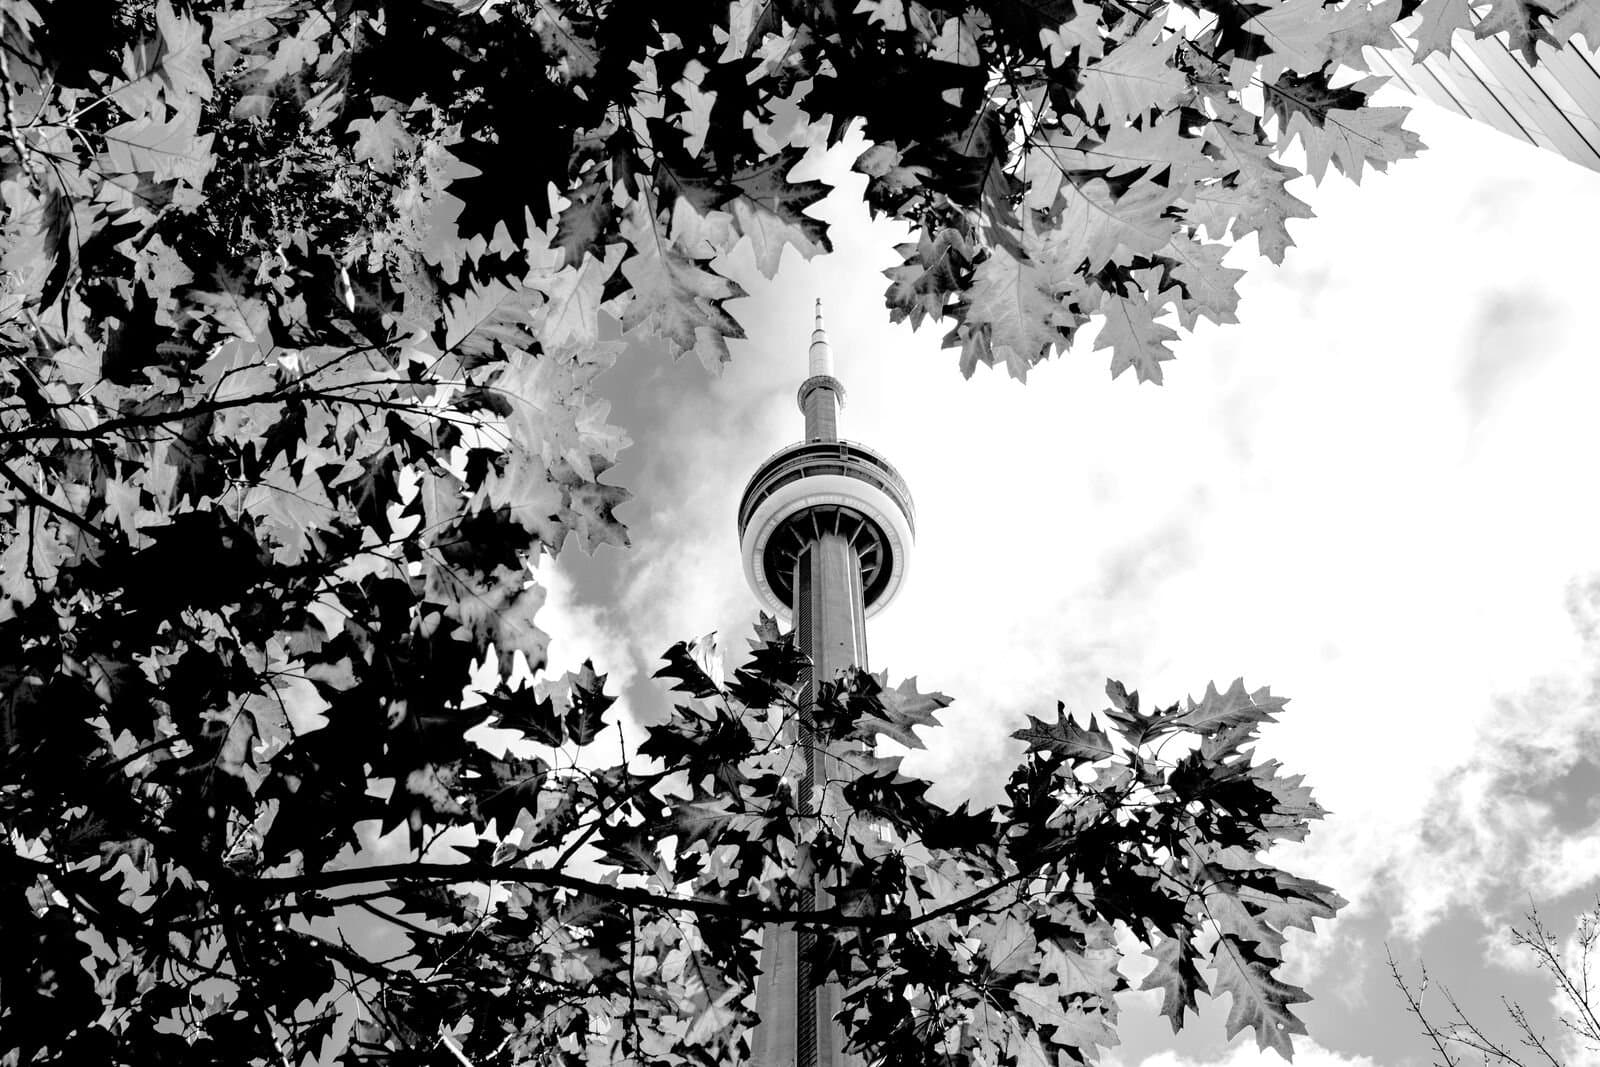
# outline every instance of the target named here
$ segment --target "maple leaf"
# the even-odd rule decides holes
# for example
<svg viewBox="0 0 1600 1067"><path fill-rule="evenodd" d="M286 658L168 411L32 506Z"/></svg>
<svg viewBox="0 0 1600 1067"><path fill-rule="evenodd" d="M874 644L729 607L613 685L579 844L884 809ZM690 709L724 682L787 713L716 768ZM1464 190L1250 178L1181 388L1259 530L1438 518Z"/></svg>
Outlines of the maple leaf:
<svg viewBox="0 0 1600 1067"><path fill-rule="evenodd" d="M25 513L23 528L10 530L10 539L0 557L0 622L13 617L18 611L34 603L40 594L47 592L54 586L62 563L68 558L67 546L61 538L56 525L45 523L45 512L30 506Z"/></svg>
<svg viewBox="0 0 1600 1067"><path fill-rule="evenodd" d="M608 249L603 260L586 253L578 265L568 265L552 275L536 272L528 276L527 283L545 294L548 304L538 312L538 328L542 343L553 348L568 346L584 347L594 344L598 336L597 314L603 302L604 286L620 262L622 249Z"/></svg>
<svg viewBox="0 0 1600 1067"><path fill-rule="evenodd" d="M691 157L701 155L711 130L711 113L716 101L717 92L704 89L700 83L705 74L705 68L696 61L686 66L686 74L671 86L672 92L682 103L682 107L676 111L684 135L682 143L684 151Z"/></svg>
<svg viewBox="0 0 1600 1067"><path fill-rule="evenodd" d="M124 123L105 132L107 167L114 173L127 174L149 173L156 182L179 181L198 187L215 164L211 151L214 134L199 134L200 110L196 108L186 112L178 112L166 121L147 116Z"/></svg>
<svg viewBox="0 0 1600 1067"><path fill-rule="evenodd" d="M0 242L0 266L9 282L5 299L10 300L12 313L31 293L45 306L53 304L65 286L77 259L75 247L69 239L73 222L71 201L55 189L44 190L42 195L13 182L0 189L8 215ZM6 304L0 304L0 321L11 317Z"/></svg>
<svg viewBox="0 0 1600 1067"><path fill-rule="evenodd" d="M1224 168L1204 155L1202 140L1185 134L1181 117L1170 112L1153 121L1114 126L1107 132L1088 127L1074 116L1067 116L1061 129L1047 130L1029 140L1023 171L1029 187L1023 202L1039 210L1054 211L1064 182L1069 182L1068 196L1074 195L1070 186L1086 174L1114 177L1142 170L1172 199L1196 180L1218 176Z"/></svg>
<svg viewBox="0 0 1600 1067"><path fill-rule="evenodd" d="M1164 110L1188 87L1188 80L1171 64L1179 37L1166 33L1160 20L1152 19L1143 22L1137 31L1081 70L1078 99L1090 120L1100 114L1108 124L1117 125L1153 109Z"/></svg>
<svg viewBox="0 0 1600 1067"><path fill-rule="evenodd" d="M1153 121L1147 120L1135 125L1115 126L1106 133L1102 145L1085 153L1099 167L1109 166L1108 175L1112 177L1145 167L1153 179L1165 170L1167 175L1161 184L1172 190L1181 190L1193 181L1216 176L1224 168L1204 154L1204 140L1187 134L1180 114L1169 111Z"/></svg>
<svg viewBox="0 0 1600 1067"><path fill-rule="evenodd" d="M906 679L893 689L887 686L887 671L872 676L871 699L857 720L857 729L870 734L881 734L909 748L924 748L924 743L912 728L918 726L932 727L939 725L934 713L951 704L950 698L939 692L919 693L915 677Z"/></svg>
<svg viewBox="0 0 1600 1067"><path fill-rule="evenodd" d="M879 204L899 205L918 189L931 174L929 167L917 164L903 165L903 153L894 144L876 144L864 151L854 162L853 169L869 176L868 203L875 213Z"/></svg>
<svg viewBox="0 0 1600 1067"><path fill-rule="evenodd" d="M747 708L758 709L767 708L793 694L809 664L807 657L797 648L794 634L784 635L778 631L776 620L762 612L756 629L757 637L750 641L751 655L747 664L735 671L734 681L727 686L728 692Z"/></svg>
<svg viewBox="0 0 1600 1067"><path fill-rule="evenodd" d="M716 645L715 634L708 634L695 641L680 642L671 647L664 656L665 664L653 676L675 679L674 690L687 692L701 700L720 693L721 683L714 674L720 676L721 657Z"/></svg>
<svg viewBox="0 0 1600 1067"><path fill-rule="evenodd" d="M544 302L537 291L508 284L493 278L486 285L475 281L466 293L451 299L446 309L444 350L458 350L468 356L485 356L492 353L497 343L509 349L525 349L532 345L533 312Z"/></svg>
<svg viewBox="0 0 1600 1067"><path fill-rule="evenodd" d="M1222 182L1199 185L1191 193L1186 215L1218 236L1226 233L1237 239L1255 231L1261 251L1272 262L1281 263L1286 249L1294 244L1285 224L1289 218L1309 218L1312 214L1310 207L1287 190L1287 183L1296 173L1267 156L1267 148L1212 124L1207 133L1235 168Z"/></svg>
<svg viewBox="0 0 1600 1067"><path fill-rule="evenodd" d="M1247 1027L1254 1029L1259 1049L1272 1048L1286 1059L1292 1058L1290 1035L1306 1033L1303 1022L1292 1013L1291 1005L1309 1000L1305 991L1281 981L1273 975L1270 965L1245 944L1230 935L1220 936L1210 953L1210 963L1216 974L1215 993L1230 994L1231 1002L1226 1027L1227 1036L1232 1037Z"/></svg>
<svg viewBox="0 0 1600 1067"><path fill-rule="evenodd" d="M1095 1060L1098 1047L1116 1045L1119 1039L1100 1012L1088 1009L1067 999L1072 991L1060 985L1046 985L1022 981L1013 987L1012 994L1018 1010L1041 1028L1050 1027L1053 1031L1051 1043L1063 1047L1073 1059L1083 1062Z"/></svg>
<svg viewBox="0 0 1600 1067"><path fill-rule="evenodd" d="M533 25L547 54L557 57L556 68L561 79L569 82L592 77L601 58L601 51L594 41L577 30L565 10L567 5L553 0L542 0L533 16Z"/></svg>
<svg viewBox="0 0 1600 1067"><path fill-rule="evenodd" d="M235 713L251 718L255 760L269 759L290 742L326 727L328 720L324 713L332 706L319 695L309 679L298 676L279 676L260 691L248 695ZM238 741L230 728L230 744Z"/></svg>
<svg viewBox="0 0 1600 1067"><path fill-rule="evenodd" d="M416 142L406 128L399 114L393 110L385 110L375 118L363 117L352 120L348 129L357 136L354 152L356 160L371 163L384 173L393 172L399 159L413 151Z"/></svg>
<svg viewBox="0 0 1600 1067"><path fill-rule="evenodd" d="M925 317L941 318L950 299L962 290L961 276L970 266L971 248L959 231L947 226L934 235L924 231L917 242L898 245L895 251L905 259L902 265L886 269L884 273L892 283L885 297L891 311L891 320L896 322L909 318L913 327L919 326Z"/></svg>
<svg viewBox="0 0 1600 1067"><path fill-rule="evenodd" d="M1160 312L1164 301L1151 301L1142 294L1109 297L1102 302L1103 324L1094 349L1110 347L1113 353L1111 364L1113 378L1132 366L1140 383L1148 381L1160 384L1163 379L1160 363L1175 358L1167 343L1178 338L1174 330L1155 321L1154 316Z"/></svg>
<svg viewBox="0 0 1600 1067"><path fill-rule="evenodd" d="M1116 196L1104 179L1096 178L1082 184L1062 186L1064 205L1059 221L1048 237L1053 257L1073 266L1081 260L1089 271L1099 271L1110 261L1124 262L1135 256L1154 252L1166 245L1175 231L1175 221L1163 215L1176 198L1174 191L1150 181L1140 182Z"/></svg>
<svg viewBox="0 0 1600 1067"><path fill-rule="evenodd" d="M804 217L798 224L749 197L740 197L730 203L739 230L750 243L758 270L769 279L776 275L784 246L792 246L803 258L808 259L830 248L823 225L820 220Z"/></svg>
<svg viewBox="0 0 1600 1067"><path fill-rule="evenodd" d="M472 501L473 506L484 504L495 510L503 509L511 519L536 536L541 546L552 552L560 548L569 530L564 521L570 495L565 486L554 477L548 465L537 456L518 448L507 456L502 468L490 470ZM460 504L459 498L453 494L442 498L436 494L440 490L450 494L449 482L431 485L435 505L445 508L428 526L429 532L447 530ZM426 510L429 499L425 497L422 504ZM575 480L582 477L574 473Z"/></svg>
<svg viewBox="0 0 1600 1067"><path fill-rule="evenodd" d="M1160 990L1163 995L1161 1013L1167 1017L1175 1034L1180 1030L1187 1012L1196 1011L1196 996L1208 992L1207 986L1197 967L1198 956L1188 934L1162 937L1146 952L1156 960L1156 966L1148 973L1140 986L1141 990Z"/></svg>
<svg viewBox="0 0 1600 1067"><path fill-rule="evenodd" d="M1424 0L1417 9L1420 20L1414 33L1416 48L1413 61L1420 63L1437 51L1448 57L1451 53L1453 36L1456 30L1473 28L1472 6L1469 0Z"/></svg>
<svg viewBox="0 0 1600 1067"><path fill-rule="evenodd" d="M586 660L578 672L568 674L566 680L569 690L568 707L564 720L567 736L580 746L590 744L603 727L602 715L617 699L603 692L607 675L596 674L591 661Z"/></svg>
<svg viewBox="0 0 1600 1067"><path fill-rule="evenodd" d="M1138 746L1162 734L1178 728L1176 721L1179 709L1175 706L1162 710L1141 713L1138 693L1128 691L1121 682L1109 678L1106 683L1106 690L1111 706L1103 712L1131 745Z"/></svg>
<svg viewBox="0 0 1600 1067"><path fill-rule="evenodd" d="M560 212L553 245L561 250L564 264L577 267L592 250L598 249L613 225L615 209L605 167L594 167L580 186L573 190L570 204Z"/></svg>
<svg viewBox="0 0 1600 1067"><path fill-rule="evenodd" d="M1261 723L1274 721L1287 702L1284 698L1273 698L1268 687L1249 693L1245 690L1242 678L1235 679L1226 693L1218 693L1214 683L1209 683L1199 703L1188 699L1185 709L1173 722L1204 736L1215 734L1240 726L1254 726Z"/></svg>
<svg viewBox="0 0 1600 1067"><path fill-rule="evenodd" d="M1171 276L1182 285L1182 295L1177 305L1179 323L1184 329L1193 330L1199 318L1203 316L1220 325L1239 321L1236 314L1239 298L1235 283L1246 274L1243 270L1224 266L1221 262L1228 250L1228 246L1217 244L1199 244L1181 235L1175 235L1170 243L1161 250L1162 254L1175 261Z"/></svg>
<svg viewBox="0 0 1600 1067"><path fill-rule="evenodd" d="M1103 54L1105 41L1101 33L1100 23L1102 7L1085 1L1072 4L1072 18L1055 29L1040 29L1039 34L1041 43L1048 51L1049 62L1053 66L1059 66L1065 62L1069 52L1076 50L1081 67L1084 60L1098 57Z"/></svg>
<svg viewBox="0 0 1600 1067"><path fill-rule="evenodd" d="M711 259L731 252L742 238L732 214L715 208L699 208L689 197L681 197L674 201L672 212L671 243L690 258L698 260Z"/></svg>
<svg viewBox="0 0 1600 1067"><path fill-rule="evenodd" d="M204 65L210 54L200 24L186 13L178 14L167 0L159 0L154 10L157 33L124 50L122 65L123 82L110 95L130 117L137 118L148 115L158 119L164 117L156 112L163 102L177 111L198 111L198 101L211 99L213 86Z"/></svg>
<svg viewBox="0 0 1600 1067"><path fill-rule="evenodd" d="M1028 715L1029 726L1010 735L1014 738L1027 742L1029 751L1051 751L1075 763L1105 759L1115 754L1108 736L1096 726L1085 728L1080 726L1067 715L1064 703L1058 703L1058 717L1054 725Z"/></svg>
<svg viewBox="0 0 1600 1067"><path fill-rule="evenodd" d="M564 462L552 469L562 489L563 504L559 514L562 525L574 535L581 549L591 555L601 544L624 548L630 543L625 527L615 518L614 509L632 496L625 488L582 479L581 475L559 476L564 471L571 471Z"/></svg>
<svg viewBox="0 0 1600 1067"><path fill-rule="evenodd" d="M326 527L338 512L321 479L310 465L303 465L298 480L293 476L286 456L279 456L273 466L249 489L241 503L241 508L264 519L264 530L277 542L274 557L284 563L299 563L304 557L309 544L308 534L313 530Z"/></svg>
<svg viewBox="0 0 1600 1067"><path fill-rule="evenodd" d="M1042 944L1041 974L1053 977L1062 995L1083 994L1107 1001L1126 984L1118 971L1120 955L1113 939L1102 943L1086 947L1081 951L1052 941Z"/></svg>
<svg viewBox="0 0 1600 1067"><path fill-rule="evenodd" d="M1269 920L1265 911L1256 901L1246 902L1226 872L1210 864L1200 863L1196 869L1197 882L1204 887L1202 895L1207 914L1215 923L1220 933L1248 946L1260 957L1280 961L1286 934ZM1276 893L1261 894L1273 902L1280 900Z"/></svg>
<svg viewBox="0 0 1600 1067"><path fill-rule="evenodd" d="M189 294L188 299L196 309L204 309L221 330L249 346L248 350L241 350L240 346L227 346L219 353L213 355L201 372L201 378L208 392L214 393L222 380L231 375L236 368L268 359L277 347L272 334L269 308L262 300L246 292L237 280L219 273L214 276L220 292L195 291Z"/></svg>
<svg viewBox="0 0 1600 1067"><path fill-rule="evenodd" d="M1332 107L1320 115L1308 110L1295 110L1284 125L1284 142L1299 138L1307 154L1307 173L1320 183L1330 161L1343 175L1358 181L1365 165L1384 172L1389 161L1415 156L1424 146L1419 137L1401 125L1409 111L1402 107L1367 107L1359 110Z"/></svg>
<svg viewBox="0 0 1600 1067"><path fill-rule="evenodd" d="M1326 810L1313 800L1311 790L1302 784L1303 775L1281 776L1276 774L1278 767L1275 761L1267 761L1256 768L1252 775L1257 784L1272 794L1274 799L1274 813L1263 818L1263 827L1273 839L1302 840L1309 831L1309 822L1327 815Z"/></svg>
<svg viewBox="0 0 1600 1067"><path fill-rule="evenodd" d="M620 345L613 342L573 352L547 350L542 357L515 351L494 383L495 394L508 405L504 424L511 443L538 457L547 469L565 462L583 482L594 483L599 472L614 463L620 450L630 443L626 434L606 421L610 411L609 402L594 395L593 379L615 362ZM518 472L526 479L531 470L523 469Z"/></svg>
<svg viewBox="0 0 1600 1067"><path fill-rule="evenodd" d="M1208 886L1233 897L1246 906L1250 919L1280 931L1296 928L1314 931L1316 919L1331 919L1347 901L1325 885L1289 874L1257 859L1247 848L1236 846L1221 848L1195 845L1195 854L1206 853L1211 859L1205 863ZM1266 941L1233 931L1246 940Z"/></svg>
<svg viewBox="0 0 1600 1067"><path fill-rule="evenodd" d="M769 279L776 274L783 247L790 244L806 260L831 249L826 223L805 213L805 209L826 196L829 187L821 181L790 182L787 175L805 156L805 148L791 146L780 151L761 165L736 172L730 182L743 194L731 200L732 213L741 233L750 241L758 269Z"/></svg>
<svg viewBox="0 0 1600 1067"><path fill-rule="evenodd" d="M693 351L708 370L714 371L730 359L725 339L744 337L741 327L722 307L723 301L743 296L745 291L735 282L704 269L680 254L663 237L655 222L644 209L636 206L623 221L623 231L634 252L620 267L630 286L628 292L608 303L628 332L641 331L665 341L674 357Z"/></svg>
<svg viewBox="0 0 1600 1067"><path fill-rule="evenodd" d="M1383 47L1393 43L1390 27L1399 10L1379 4L1368 7L1368 0L1351 0L1336 6L1325 6L1318 0L1284 0L1275 6L1254 14L1245 23L1245 28L1265 40L1270 51L1262 65L1262 79L1269 83L1277 80L1285 68L1307 74L1321 70L1331 62L1350 62L1367 45Z"/></svg>
<svg viewBox="0 0 1600 1067"><path fill-rule="evenodd" d="M1594 4L1578 0L1574 0L1557 11L1555 19L1548 27L1549 36L1557 43L1575 41L1579 36L1585 39L1591 52L1600 50L1600 11Z"/></svg>
<svg viewBox="0 0 1600 1067"><path fill-rule="evenodd" d="M1012 376L1024 381L1029 367L1049 354L1052 347L1065 341L1057 326L1066 316L1053 293L1049 291L1044 271L1036 264L1002 249L996 249L975 269L970 304L965 313L962 371L969 378L979 361L992 365L1003 362Z"/></svg>
<svg viewBox="0 0 1600 1067"><path fill-rule="evenodd" d="M1028 968L1038 947L1036 939L1026 924L1010 921L1009 916L986 920L976 925L971 933L982 947L983 958L989 971L998 975L1012 974Z"/></svg>
<svg viewBox="0 0 1600 1067"><path fill-rule="evenodd" d="M550 696L539 696L526 689L513 693L494 692L486 695L486 704L495 714L494 724L497 728L517 730L530 739L552 747L561 745L566 738L564 717L557 712Z"/></svg>
<svg viewBox="0 0 1600 1067"><path fill-rule="evenodd" d="M1561 43L1541 24L1540 19L1546 16L1546 9L1535 0L1491 0L1489 13L1477 24L1474 32L1477 39L1485 39L1503 32L1507 34L1509 48L1520 51L1528 64L1533 65L1538 62L1537 42L1543 40L1558 48Z"/></svg>
<svg viewBox="0 0 1600 1067"><path fill-rule="evenodd" d="M545 600L545 589L527 579L525 571L502 566L481 577L453 565L438 552L426 557L422 568L428 599L443 605L445 614L459 623L458 635L495 644L502 672L508 675L516 668L515 655L522 652L531 670L543 665L549 638L532 621Z"/></svg>

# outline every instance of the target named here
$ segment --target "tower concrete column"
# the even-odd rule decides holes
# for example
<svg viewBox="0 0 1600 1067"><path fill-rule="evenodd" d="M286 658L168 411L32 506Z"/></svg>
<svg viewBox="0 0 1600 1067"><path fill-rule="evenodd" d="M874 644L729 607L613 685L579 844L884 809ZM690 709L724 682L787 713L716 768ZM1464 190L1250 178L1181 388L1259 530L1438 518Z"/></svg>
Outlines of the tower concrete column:
<svg viewBox="0 0 1600 1067"><path fill-rule="evenodd" d="M795 800L802 812L842 820L842 786L856 774L839 746L830 746L814 727L811 709L820 687L850 667L868 668L865 618L894 597L905 571L912 533L913 510L908 488L893 467L865 446L839 442L836 419L844 388L833 375L832 355L818 302L808 361L810 373L796 397L805 418L805 440L771 457L751 479L741 500L739 528L747 575L763 603L792 616L796 644L813 664L803 678L792 740L798 748ZM815 936L775 924L765 930L756 1000L760 1021L752 1037L752 1062L759 1067L863 1067L862 1058L845 1052L846 1034L834 1018L841 1008L842 988L814 973ZM801 910L830 907L828 886L815 881L802 892Z"/></svg>
<svg viewBox="0 0 1600 1067"><path fill-rule="evenodd" d="M840 790L853 772L814 730L807 710L815 703L819 686L851 667L868 668L860 563L854 547L839 533L827 533L814 538L796 561L796 633L798 645L813 663L803 680L798 735L805 754L801 799L807 809L840 816ZM833 1017L840 1010L841 991L837 983L818 981L810 970L815 951L815 936L804 932L797 938L797 1067L854 1067L864 1061L844 1052L845 1034ZM826 907L832 904L825 885L815 884L812 891L813 907Z"/></svg>
<svg viewBox="0 0 1600 1067"><path fill-rule="evenodd" d="M868 667L860 564L856 549L843 534L828 531L812 537L795 562L795 630L798 645L813 663L802 679L797 739L803 768L797 799L803 810L835 815L841 786L853 772L814 730L808 710L816 699L818 686L850 667ZM782 926L768 929L763 944L763 983L758 992L758 1012L763 1020L756 1033L755 1062L760 1067L858 1067L865 1061L844 1051L845 1035L833 1016L840 1010L841 991L837 983L820 981L812 972L816 936ZM815 883L801 901L802 909L826 908L831 902L825 886Z"/></svg>

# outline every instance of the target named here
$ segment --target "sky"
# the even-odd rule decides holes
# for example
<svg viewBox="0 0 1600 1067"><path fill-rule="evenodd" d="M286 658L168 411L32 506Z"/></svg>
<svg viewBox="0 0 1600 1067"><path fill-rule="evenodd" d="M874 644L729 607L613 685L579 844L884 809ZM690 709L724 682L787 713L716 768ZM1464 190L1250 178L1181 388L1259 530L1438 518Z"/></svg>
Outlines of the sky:
<svg viewBox="0 0 1600 1067"><path fill-rule="evenodd" d="M1424 104L1407 121L1430 149L1355 186L1337 177L1293 187L1318 216L1289 224L1297 245L1276 268L1244 241L1228 261L1247 268L1237 324L1184 334L1161 388L1108 377L1108 352L1092 352L1093 329L1021 383L986 368L964 381L938 327L890 326L881 295L902 230L867 216L847 152L807 163L838 186L813 212L831 222L835 253L805 263L789 251L775 280L761 279L742 250L725 265L749 292L729 305L748 331L721 376L637 345L599 383L634 442L608 478L636 494L621 510L633 547L544 563L552 672L592 659L620 691L624 734L666 713L665 695L650 677L671 642L716 630L735 659L758 614L742 576L734 522L738 495L759 462L802 432L793 394L804 373L813 297L823 298L838 376L849 391L840 434L872 444L905 474L917 503L917 546L901 597L868 624L872 666L955 698L905 769L930 779L940 799L989 801L1022 747L1006 738L1030 714L1101 709L1108 676L1164 704L1238 677L1292 699L1283 721L1264 730L1260 751L1306 777L1332 815L1274 858L1294 872L1329 883L1351 902L1336 921L1290 939L1291 975L1312 993L1296 1063L1425 1066L1433 1057L1388 975L1387 950L1413 978L1420 960L1459 1000L1499 1029L1505 992L1553 1027L1548 990L1505 935L1532 902L1563 937L1600 888L1600 511L1591 476L1600 446L1594 250L1600 247L1600 175ZM1244 1067L1277 1057L1223 1037L1224 1000L1174 1038L1149 994L1128 993L1113 1067Z"/></svg>

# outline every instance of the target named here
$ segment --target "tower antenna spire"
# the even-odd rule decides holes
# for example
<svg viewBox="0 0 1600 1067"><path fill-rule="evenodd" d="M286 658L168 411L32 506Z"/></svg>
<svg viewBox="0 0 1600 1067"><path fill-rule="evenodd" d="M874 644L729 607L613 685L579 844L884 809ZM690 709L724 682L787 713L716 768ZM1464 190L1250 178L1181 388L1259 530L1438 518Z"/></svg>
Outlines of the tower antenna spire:
<svg viewBox="0 0 1600 1067"><path fill-rule="evenodd" d="M808 441L838 441L837 415L844 402L844 388L834 375L833 356L824 323L820 296L816 300L814 325L809 348L809 375L802 384L797 395L797 403L805 417L805 436Z"/></svg>
<svg viewBox="0 0 1600 1067"><path fill-rule="evenodd" d="M831 347L828 340L824 323L821 297L815 301L815 312L814 327L811 337L809 357L810 368L809 372L812 377L826 376L833 377L833 363Z"/></svg>

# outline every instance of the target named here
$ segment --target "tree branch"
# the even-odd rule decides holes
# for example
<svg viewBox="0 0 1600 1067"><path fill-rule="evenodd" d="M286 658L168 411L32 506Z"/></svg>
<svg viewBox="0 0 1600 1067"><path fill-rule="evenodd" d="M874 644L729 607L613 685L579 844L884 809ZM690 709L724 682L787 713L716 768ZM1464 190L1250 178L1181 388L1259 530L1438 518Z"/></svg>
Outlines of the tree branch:
<svg viewBox="0 0 1600 1067"><path fill-rule="evenodd" d="M107 545L112 546L116 544L115 538L84 518L54 502L34 488L4 461L0 461L0 474L15 487L29 502L46 510Z"/></svg>
<svg viewBox="0 0 1600 1067"><path fill-rule="evenodd" d="M910 931L938 919L967 910L1004 887L1035 875L1036 869L1016 871L971 894L920 915L854 915L837 908L796 910L730 902L718 899L669 896L642 888L608 884L584 879L555 870L507 866L471 861L457 864L425 863L397 863L339 869L295 876L239 881L230 888L236 894L269 896L379 882L418 880L451 883L474 882L508 882L569 889L635 907L678 911L764 923L809 924L883 932Z"/></svg>
<svg viewBox="0 0 1600 1067"><path fill-rule="evenodd" d="M1444 1044L1444 1038L1434 1025L1424 1015L1418 997L1414 995L1399 973L1398 966L1391 953L1386 950L1387 957L1392 977L1407 1002L1407 1011L1417 1017L1427 1035L1433 1042L1442 1060L1440 1067L1456 1067L1456 1060L1451 1057ZM1427 977L1425 968L1422 973L1422 982L1421 993L1425 993Z"/></svg>

